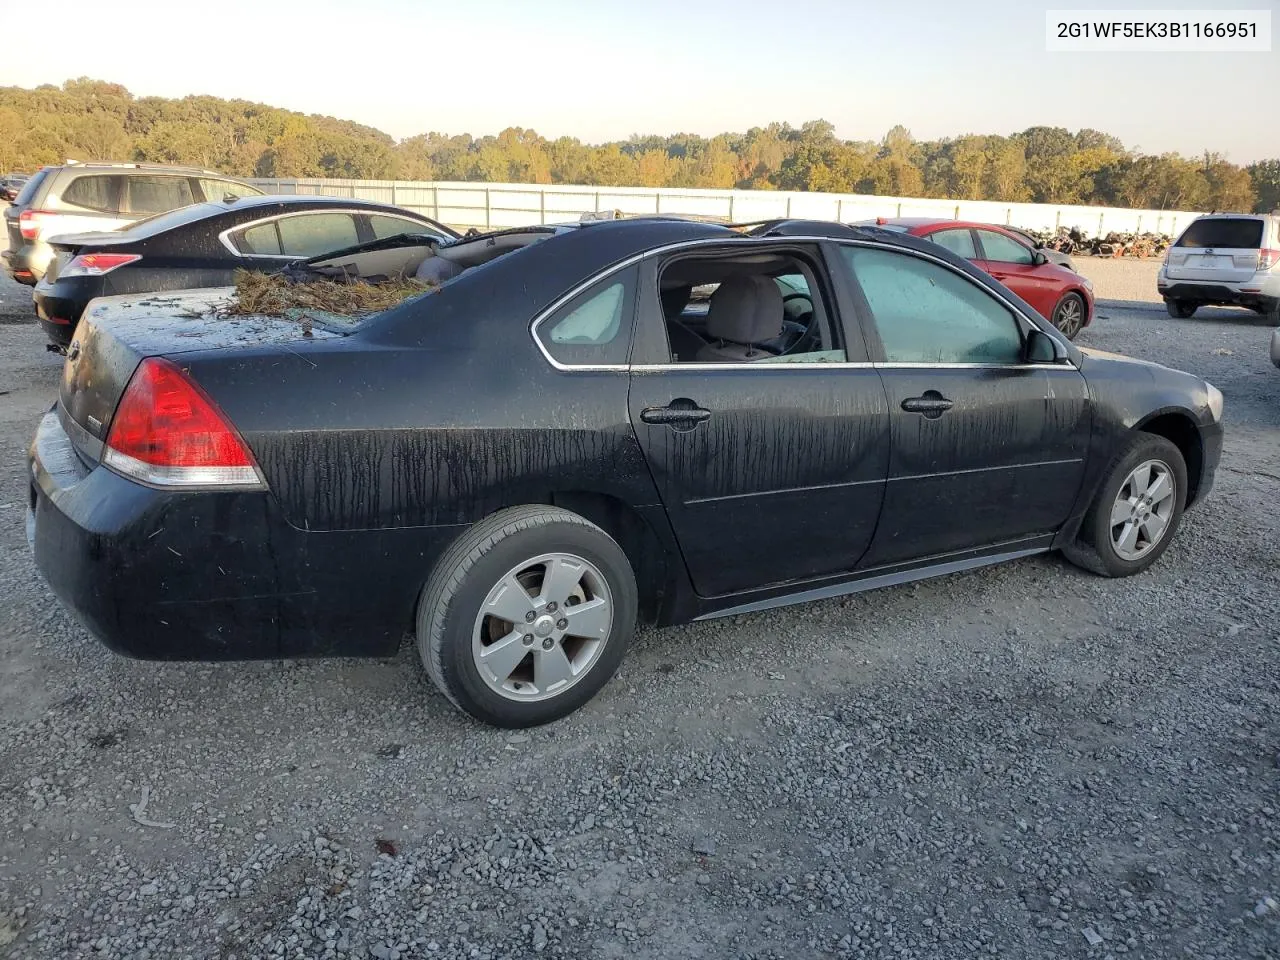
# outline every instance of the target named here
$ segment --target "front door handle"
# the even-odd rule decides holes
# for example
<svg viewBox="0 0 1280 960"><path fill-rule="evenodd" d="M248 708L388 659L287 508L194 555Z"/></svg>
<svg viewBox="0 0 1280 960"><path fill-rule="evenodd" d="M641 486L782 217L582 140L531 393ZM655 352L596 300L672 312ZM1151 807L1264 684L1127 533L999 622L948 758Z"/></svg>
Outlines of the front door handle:
<svg viewBox="0 0 1280 960"><path fill-rule="evenodd" d="M711 412L700 407L691 400L682 398L673 401L666 407L647 407L641 411L640 417L645 423L667 425L679 428L689 429L711 418Z"/></svg>
<svg viewBox="0 0 1280 960"><path fill-rule="evenodd" d="M936 391L930 390L920 397L904 399L901 404L902 409L907 412L923 414L926 419L936 419L953 406L953 401L946 398Z"/></svg>

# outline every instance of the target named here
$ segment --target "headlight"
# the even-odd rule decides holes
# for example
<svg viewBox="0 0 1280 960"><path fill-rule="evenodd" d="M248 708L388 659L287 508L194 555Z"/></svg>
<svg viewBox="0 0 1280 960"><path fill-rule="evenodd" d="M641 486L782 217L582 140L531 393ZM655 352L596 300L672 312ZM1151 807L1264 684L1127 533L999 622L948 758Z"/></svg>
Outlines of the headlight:
<svg viewBox="0 0 1280 960"><path fill-rule="evenodd" d="M1206 390L1208 407L1215 421L1221 420L1224 407L1224 395L1219 389L1206 381Z"/></svg>

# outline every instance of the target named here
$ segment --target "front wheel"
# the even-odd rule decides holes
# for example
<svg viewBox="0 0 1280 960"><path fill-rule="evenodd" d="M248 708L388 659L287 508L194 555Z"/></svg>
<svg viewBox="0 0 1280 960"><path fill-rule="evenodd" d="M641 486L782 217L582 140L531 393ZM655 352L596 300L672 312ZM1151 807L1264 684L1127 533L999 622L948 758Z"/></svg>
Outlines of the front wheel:
<svg viewBox="0 0 1280 960"><path fill-rule="evenodd" d="M1052 315L1052 322L1059 331L1070 340L1074 340L1084 326L1086 311L1085 300L1077 293L1067 293L1057 304Z"/></svg>
<svg viewBox="0 0 1280 960"><path fill-rule="evenodd" d="M509 728L529 727L562 718L590 700L615 673L634 629L638 603L636 581L625 553L605 531L576 514L544 505L505 509L476 524L448 549L436 566L420 598L416 634L419 655L430 678L455 706L486 723Z"/></svg>
<svg viewBox="0 0 1280 960"><path fill-rule="evenodd" d="M1184 458L1176 446L1164 437L1139 432L1113 461L1105 479L1081 526L1076 542L1063 549L1066 557L1077 565L1103 576L1122 577L1142 572L1155 562L1167 548L1178 527L1186 500L1187 476Z"/></svg>
<svg viewBox="0 0 1280 960"><path fill-rule="evenodd" d="M1191 318L1197 309L1197 304L1185 300L1171 299L1165 299L1165 303L1167 311L1170 317L1181 319Z"/></svg>

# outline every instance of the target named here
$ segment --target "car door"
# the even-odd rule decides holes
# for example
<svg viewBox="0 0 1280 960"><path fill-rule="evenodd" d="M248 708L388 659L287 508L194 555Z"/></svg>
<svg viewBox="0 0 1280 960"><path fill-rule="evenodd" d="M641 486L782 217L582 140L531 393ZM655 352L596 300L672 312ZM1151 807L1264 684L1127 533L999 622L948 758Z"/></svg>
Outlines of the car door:
<svg viewBox="0 0 1280 960"><path fill-rule="evenodd" d="M841 257L857 292L869 348L888 394L891 424L891 460L881 521L863 566L885 566L1025 540L1053 533L1066 519L1082 481L1091 417L1085 380L1072 365L1025 362L1023 341L1030 322L978 281L942 261L913 252L842 243Z"/></svg>
<svg viewBox="0 0 1280 960"><path fill-rule="evenodd" d="M1046 318L1051 317L1060 293L1060 282L1051 267L1038 263L1033 250L1009 236L995 231L978 228L974 232L978 241L981 266L990 274L1017 294Z"/></svg>
<svg viewBox="0 0 1280 960"><path fill-rule="evenodd" d="M871 541L880 510L887 467L889 415L884 390L860 340L846 337L820 246L738 241L725 256L772 253L793 258L796 267L770 273L773 307L781 324L784 303L795 304L797 294L812 293L812 317L804 323L814 335L805 352L732 362L708 362L697 352L680 354L687 362L673 362L667 331L680 318L666 315L659 291L663 276L683 268L686 288L699 289L696 269L678 265L679 257L646 261L637 308L637 349L632 356L629 413L697 592L704 596L725 595L771 584L817 578L854 569ZM708 323L719 308L713 293Z"/></svg>

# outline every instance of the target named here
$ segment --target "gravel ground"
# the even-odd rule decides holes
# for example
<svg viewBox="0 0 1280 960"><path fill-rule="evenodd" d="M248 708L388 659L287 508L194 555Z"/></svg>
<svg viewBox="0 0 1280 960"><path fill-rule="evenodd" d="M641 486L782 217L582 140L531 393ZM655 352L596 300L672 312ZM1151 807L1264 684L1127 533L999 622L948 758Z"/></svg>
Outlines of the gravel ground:
<svg viewBox="0 0 1280 960"><path fill-rule="evenodd" d="M640 634L618 677L584 710L554 726L513 734L469 723L432 690L407 646L393 661L170 665L125 661L97 645L50 598L27 556L22 454L39 412L51 402L60 368L31 323L0 325L0 808L0 955L28 958L627 957L647 958L1280 957L1280 549L1280 374L1267 361L1267 329L1242 311L1210 310L1190 321L1171 321L1153 300L1154 263L1082 261L1106 300L1082 342L1201 372L1225 390L1229 428L1219 484L1153 571L1125 582L1096 579L1051 557L785 610Z"/></svg>

